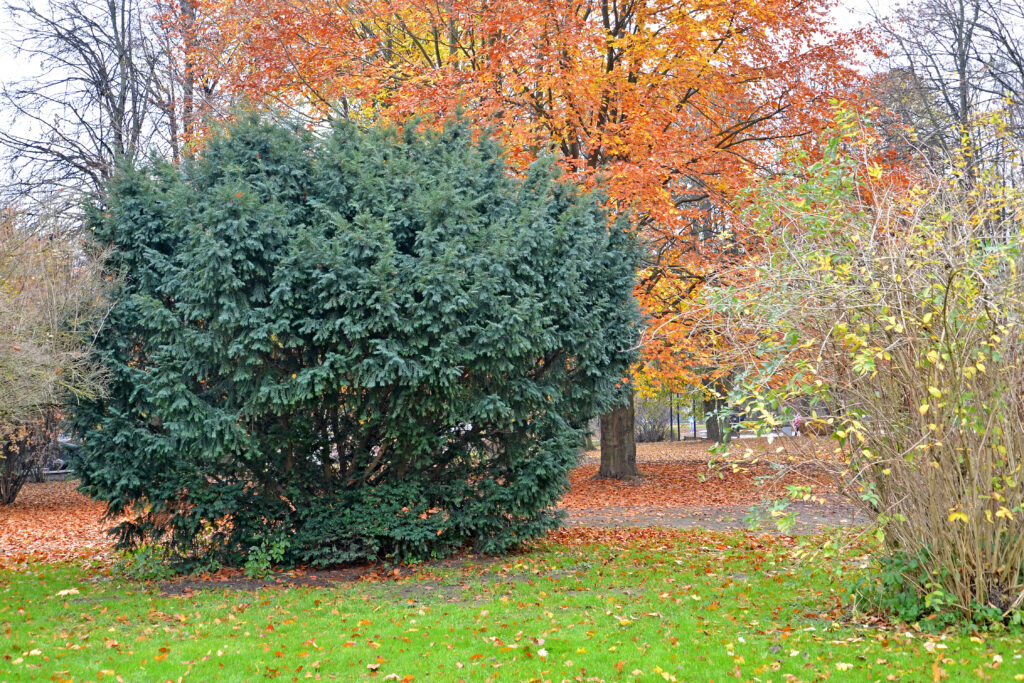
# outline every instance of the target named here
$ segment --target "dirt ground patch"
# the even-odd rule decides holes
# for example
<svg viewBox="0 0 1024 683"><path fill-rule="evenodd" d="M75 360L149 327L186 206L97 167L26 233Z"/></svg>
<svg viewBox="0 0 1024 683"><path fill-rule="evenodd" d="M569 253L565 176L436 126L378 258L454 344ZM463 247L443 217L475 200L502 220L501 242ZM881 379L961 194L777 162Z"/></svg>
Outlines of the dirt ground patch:
<svg viewBox="0 0 1024 683"><path fill-rule="evenodd" d="M766 517L766 502L782 498L789 485L806 486L820 502L798 502L788 508L796 515L790 534L814 533L829 527L863 524L867 521L854 507L840 498L833 484L819 471L809 467L777 478L773 465L767 461L735 470L727 465L710 465L707 453L684 442L672 449L673 444L638 444L638 463L642 476L632 481L596 480L599 458L586 460L570 474L570 491L560 504L567 511L569 526L618 527L653 527L724 530L747 529L752 510ZM773 531L774 527L768 523L763 529Z"/></svg>
<svg viewBox="0 0 1024 683"><path fill-rule="evenodd" d="M769 533L778 533L770 520L753 527L746 522L752 511L751 506L730 505L716 506L656 507L607 507L569 510L569 526L604 528L629 527L657 527L669 529L706 529L720 531L730 531L742 529L760 530ZM867 524L867 518L852 506L842 502L832 502L821 504L800 501L792 504L788 511L795 514L795 521L788 533L792 535L803 535L816 533L828 528ZM768 518L767 512L759 508L764 518Z"/></svg>
<svg viewBox="0 0 1024 683"><path fill-rule="evenodd" d="M726 453L713 455L710 451L711 444L706 440L688 440L637 443L637 462L641 465L646 462L688 462L707 463L712 457L716 460L733 461L755 457L761 461L785 463L790 457L830 459L835 445L828 439L809 437L790 437L780 436L770 440L764 437L756 438L738 438L731 441ZM595 465L600 463L600 450L585 451L581 460L582 465Z"/></svg>
<svg viewBox="0 0 1024 683"><path fill-rule="evenodd" d="M285 571L274 573L264 578L249 578L239 571L219 572L214 575L197 578L190 577L158 583L158 588L164 595L173 596L185 595L202 590L230 590L253 591L265 589L300 586L325 587L338 583L349 583L367 579L380 579L385 575L379 567L367 565L337 569Z"/></svg>
<svg viewBox="0 0 1024 683"><path fill-rule="evenodd" d="M199 577L187 576L157 583L157 588L166 596L180 596L200 591L220 590L256 591L266 589L306 586L311 587L328 587L340 583L369 582L383 582L394 587L397 597L410 602L432 595L454 602L461 601L469 583L517 584L543 579L558 579L573 575L571 570L554 570L542 574L526 573L513 568L515 552L511 557L498 557L463 553L452 557L432 561L428 564L390 567L378 564L369 564L327 569L298 569L273 573L264 578L248 578L239 570L227 569ZM441 577L437 570L454 570L454 573ZM404 579L415 579L411 583Z"/></svg>

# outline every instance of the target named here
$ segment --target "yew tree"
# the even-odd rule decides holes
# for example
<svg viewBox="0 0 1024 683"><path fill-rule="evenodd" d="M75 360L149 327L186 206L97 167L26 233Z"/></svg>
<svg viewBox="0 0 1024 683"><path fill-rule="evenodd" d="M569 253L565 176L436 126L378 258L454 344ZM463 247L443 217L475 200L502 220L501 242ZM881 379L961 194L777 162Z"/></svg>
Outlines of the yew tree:
<svg viewBox="0 0 1024 683"><path fill-rule="evenodd" d="M655 381L701 384L715 371L715 356L705 334L695 334L687 310L695 294L748 255L751 248L725 208L753 171L764 170L779 143L820 130L829 123L828 99L847 92L856 77L848 65L859 35L841 35L830 29L830 0L588 0L578 2L459 0L356 0L341 7L332 0L267 0L256 5L242 0L200 0L208 28L184 32L196 49L195 66L236 98L293 106L313 118L397 119L412 113L447 114L456 110L500 132L513 162L524 170L540 153L555 152L572 179L584 185L604 184L612 209L631 212L633 227L650 247L636 290L650 322L643 349ZM613 476L634 475L632 433L602 439L602 473ZM632 431L629 401L603 425Z"/></svg>
<svg viewBox="0 0 1024 683"><path fill-rule="evenodd" d="M315 134L295 124L251 116L211 136L195 160L126 170L108 187L109 205L94 217L95 236L110 252L108 267L120 275L115 304L96 344L111 376L108 394L77 410L82 490L108 503L111 515L133 512L119 527L121 542L160 541L181 557L235 564L269 555L279 560L324 565L355 560L429 558L471 544L478 552L497 552L551 529L587 421L617 400L616 386L635 356L637 311L631 295L637 255L635 241L620 225L611 224L598 196L556 179L558 168L543 158L515 177L498 142L458 121L425 130L419 125L364 127L345 120Z"/></svg>

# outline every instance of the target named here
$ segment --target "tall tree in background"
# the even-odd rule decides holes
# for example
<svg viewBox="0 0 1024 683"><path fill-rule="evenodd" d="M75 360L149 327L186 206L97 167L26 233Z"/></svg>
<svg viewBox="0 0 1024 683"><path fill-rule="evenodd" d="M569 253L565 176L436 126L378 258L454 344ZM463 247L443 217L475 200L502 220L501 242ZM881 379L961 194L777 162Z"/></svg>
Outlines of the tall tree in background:
<svg viewBox="0 0 1024 683"><path fill-rule="evenodd" d="M1024 140L1024 29L1024 3L1020 0L919 0L897 11L894 17L878 17L878 30L888 41L888 70L875 80L874 89L877 97L901 125L911 126L915 134L912 146L919 149L933 149L935 156L945 159L956 157L959 150L968 148L973 151L964 159L968 170L962 177L964 182L973 182L984 167L1012 174L1014 166L1006 156L1006 137L994 138L987 118L997 111L1002 114L1010 139Z"/></svg>
<svg viewBox="0 0 1024 683"><path fill-rule="evenodd" d="M149 147L157 130L152 119L159 114L154 104L155 59L146 49L142 10L137 0L58 0L43 4L25 1L6 6L16 28L12 37L21 56L36 64L46 75L4 85L2 106L9 121L0 134L7 158L18 182L17 191L46 185L58 188L100 187L109 176L118 157L132 159Z"/></svg>
<svg viewBox="0 0 1024 683"><path fill-rule="evenodd" d="M651 338L647 350L687 349L694 365L708 364L685 324L660 325L664 319L680 320L680 310L724 267L744 258L749 246L721 209L771 157L774 144L819 130L828 120L827 101L855 81L849 57L859 36L833 33L828 20L829 0L586 0L574 3L545 0L499 3L476 0L356 0L340 8L330 0L243 2L239 0L195 0L213 29L191 37L201 52L195 62L206 77L220 80L231 95L298 108L315 120L340 116L396 119L414 113L445 116L459 110L497 131L521 169L545 151L556 153L573 179L583 184L603 183L616 210L629 210L651 253L635 289L653 329L676 334L670 345ZM602 476L630 477L636 474L631 400L602 421Z"/></svg>
<svg viewBox="0 0 1024 683"><path fill-rule="evenodd" d="M154 35L164 57L165 71L162 78L157 81L168 123L171 157L176 162L183 156L192 156L193 143L201 131L205 129L204 122L209 115L230 105L230 101L220 97L217 81L197 68L196 59L199 49L195 42L198 36L211 34L217 30L194 0L155 0L158 9Z"/></svg>
<svg viewBox="0 0 1024 683"><path fill-rule="evenodd" d="M167 7L158 0L50 0L46 3L20 0L5 7L12 24L6 34L17 55L43 73L5 84L0 95L0 114L5 120L0 132L0 153L13 182L5 188L11 201L29 194L48 196L62 190L72 206L80 201L78 191L100 192L119 160L129 163L152 152L178 159L183 141L191 137L204 101L212 96L216 84L194 80L187 58L190 45L180 42L178 33L168 31L163 18L171 12L179 22L191 16L193 24L199 20L188 2Z"/></svg>

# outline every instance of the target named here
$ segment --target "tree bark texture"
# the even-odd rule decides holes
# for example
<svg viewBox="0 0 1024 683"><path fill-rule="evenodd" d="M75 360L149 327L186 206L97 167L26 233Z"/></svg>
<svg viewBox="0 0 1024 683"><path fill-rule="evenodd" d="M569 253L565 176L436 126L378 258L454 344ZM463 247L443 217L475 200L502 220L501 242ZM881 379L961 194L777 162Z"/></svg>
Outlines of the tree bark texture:
<svg viewBox="0 0 1024 683"><path fill-rule="evenodd" d="M628 402L601 416L600 420L601 442L600 440L601 452L600 466L597 478L604 479L631 479L639 476L636 461L636 448L634 434L634 398L631 390Z"/></svg>
<svg viewBox="0 0 1024 683"><path fill-rule="evenodd" d="M717 443L725 443L728 439L728 421L729 415L726 410L727 402L723 399L709 399L704 401L704 411L706 419L707 438Z"/></svg>

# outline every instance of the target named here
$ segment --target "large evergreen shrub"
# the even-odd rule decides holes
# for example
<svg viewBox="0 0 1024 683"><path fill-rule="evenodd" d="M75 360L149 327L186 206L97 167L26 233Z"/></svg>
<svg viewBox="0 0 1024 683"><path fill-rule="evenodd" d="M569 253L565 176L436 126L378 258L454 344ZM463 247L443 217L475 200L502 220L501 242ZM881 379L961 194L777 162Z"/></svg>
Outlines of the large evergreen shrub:
<svg viewBox="0 0 1024 683"><path fill-rule="evenodd" d="M557 181L549 163L536 163L522 180L511 176L499 145L460 122L426 133L413 126L364 130L344 122L320 136L280 122L251 118L213 136L198 159L179 168L162 164L123 173L111 184L109 205L95 219L96 240L111 249L110 266L120 274L121 289L98 345L114 379L108 396L81 409L76 417L84 488L116 513L133 512L118 528L122 544L159 539L181 557L206 557L230 564L270 558L321 565L379 557L406 559L445 554L470 542L477 551L496 552L542 533L558 521L554 509L577 453L585 420L608 407L631 358L638 318L631 294L636 251L621 228L611 227L598 199Z"/></svg>

